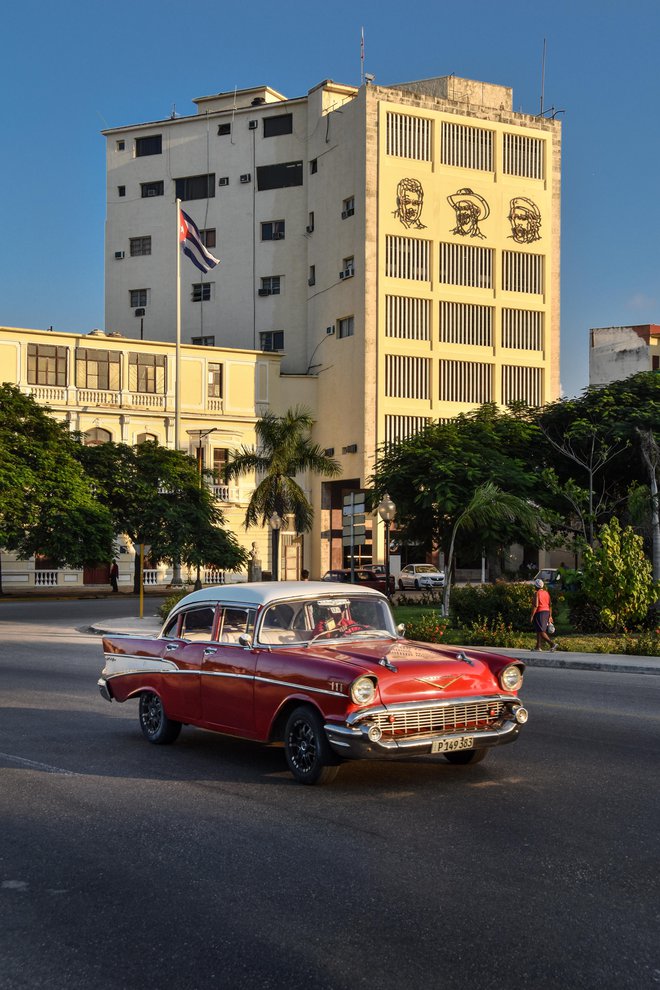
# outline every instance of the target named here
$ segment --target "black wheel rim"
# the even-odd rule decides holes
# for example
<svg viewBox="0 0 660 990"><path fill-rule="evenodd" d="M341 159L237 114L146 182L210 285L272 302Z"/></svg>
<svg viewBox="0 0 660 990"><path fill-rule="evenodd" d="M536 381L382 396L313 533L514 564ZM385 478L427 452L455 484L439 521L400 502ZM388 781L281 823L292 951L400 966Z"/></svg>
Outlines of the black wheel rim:
<svg viewBox="0 0 660 990"><path fill-rule="evenodd" d="M140 702L140 715L142 724L149 735L155 735L159 730L162 724L163 716L163 709L160 699L154 694L142 695Z"/></svg>
<svg viewBox="0 0 660 990"><path fill-rule="evenodd" d="M313 727L307 719L298 719L291 728L288 740L289 753L292 765L301 774L309 774L315 768L318 757L318 746L315 732Z"/></svg>

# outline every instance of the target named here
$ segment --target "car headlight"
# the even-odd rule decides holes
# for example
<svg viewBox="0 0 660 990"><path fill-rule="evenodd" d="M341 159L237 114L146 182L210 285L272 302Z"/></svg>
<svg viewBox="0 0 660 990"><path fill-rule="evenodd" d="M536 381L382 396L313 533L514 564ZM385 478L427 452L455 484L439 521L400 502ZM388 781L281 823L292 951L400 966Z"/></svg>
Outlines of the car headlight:
<svg viewBox="0 0 660 990"><path fill-rule="evenodd" d="M358 705L368 705L374 700L376 693L376 686L371 677L363 676L356 679L351 686L351 697L354 703Z"/></svg>
<svg viewBox="0 0 660 990"><path fill-rule="evenodd" d="M517 691L521 687L523 680L523 676L519 667L515 665L509 665L502 670L499 676L500 683L503 689L507 691Z"/></svg>

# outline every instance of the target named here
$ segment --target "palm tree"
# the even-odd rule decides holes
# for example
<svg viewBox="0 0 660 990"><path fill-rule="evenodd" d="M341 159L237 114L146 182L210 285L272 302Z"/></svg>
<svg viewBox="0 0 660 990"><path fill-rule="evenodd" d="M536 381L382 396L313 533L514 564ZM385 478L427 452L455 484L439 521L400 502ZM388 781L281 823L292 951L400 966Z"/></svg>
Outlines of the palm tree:
<svg viewBox="0 0 660 990"><path fill-rule="evenodd" d="M503 491L496 485L491 482L486 482L477 488L465 509L457 516L452 528L450 543L445 570L445 584L443 602L445 616L449 614L449 608L455 540L459 529L470 530L508 523L518 523L530 532L538 529L538 513L535 507L519 497Z"/></svg>
<svg viewBox="0 0 660 990"><path fill-rule="evenodd" d="M275 513L282 519L290 514L294 516L296 532L301 533L310 530L313 517L313 509L303 490L295 480L295 474L307 471L327 477L336 477L342 472L337 460L327 456L321 447L311 441L309 434L314 424L311 414L300 406L289 410L281 417L267 411L257 422L255 428L257 439L256 448L243 447L232 452L225 470L226 481L254 472L262 477L251 496L245 515L245 528L258 525L267 526ZM277 563L277 530L273 530L273 561Z"/></svg>

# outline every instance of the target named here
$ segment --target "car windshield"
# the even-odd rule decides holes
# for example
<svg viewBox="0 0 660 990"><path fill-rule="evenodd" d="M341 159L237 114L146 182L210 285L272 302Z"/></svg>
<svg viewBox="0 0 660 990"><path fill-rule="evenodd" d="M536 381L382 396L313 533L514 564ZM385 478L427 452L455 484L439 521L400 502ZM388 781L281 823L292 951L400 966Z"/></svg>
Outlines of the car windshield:
<svg viewBox="0 0 660 990"><path fill-rule="evenodd" d="M338 640L355 640L373 638L399 638L388 602L378 598L350 594L319 597L275 603L264 609L257 633L257 641L265 645L298 646L318 641L322 643Z"/></svg>
<svg viewBox="0 0 660 990"><path fill-rule="evenodd" d="M417 565L417 573L439 573L436 567L432 565Z"/></svg>

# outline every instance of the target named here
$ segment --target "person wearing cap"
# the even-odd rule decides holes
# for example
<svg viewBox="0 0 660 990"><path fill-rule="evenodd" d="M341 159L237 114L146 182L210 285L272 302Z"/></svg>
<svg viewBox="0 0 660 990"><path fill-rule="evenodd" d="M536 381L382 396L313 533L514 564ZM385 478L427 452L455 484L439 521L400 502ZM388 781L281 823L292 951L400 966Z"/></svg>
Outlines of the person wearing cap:
<svg viewBox="0 0 660 990"><path fill-rule="evenodd" d="M548 623L552 621L551 600L549 592L545 589L544 582L540 579L535 579L534 584L536 589L535 593L534 606L530 620L536 633L536 645L534 649L537 651L543 651L543 642L549 643L551 652L557 651L558 643L552 641L547 632Z"/></svg>
<svg viewBox="0 0 660 990"><path fill-rule="evenodd" d="M453 207L456 217L456 225L450 232L463 236L477 237L481 239L485 238L479 227L479 223L490 215L490 209L488 203L479 195L469 188L460 189L454 194L447 197L448 203Z"/></svg>
<svg viewBox="0 0 660 990"><path fill-rule="evenodd" d="M537 204L525 197L515 197L510 202L510 209L508 219L511 225L512 232L510 236L518 243L530 243L540 239L541 214Z"/></svg>

